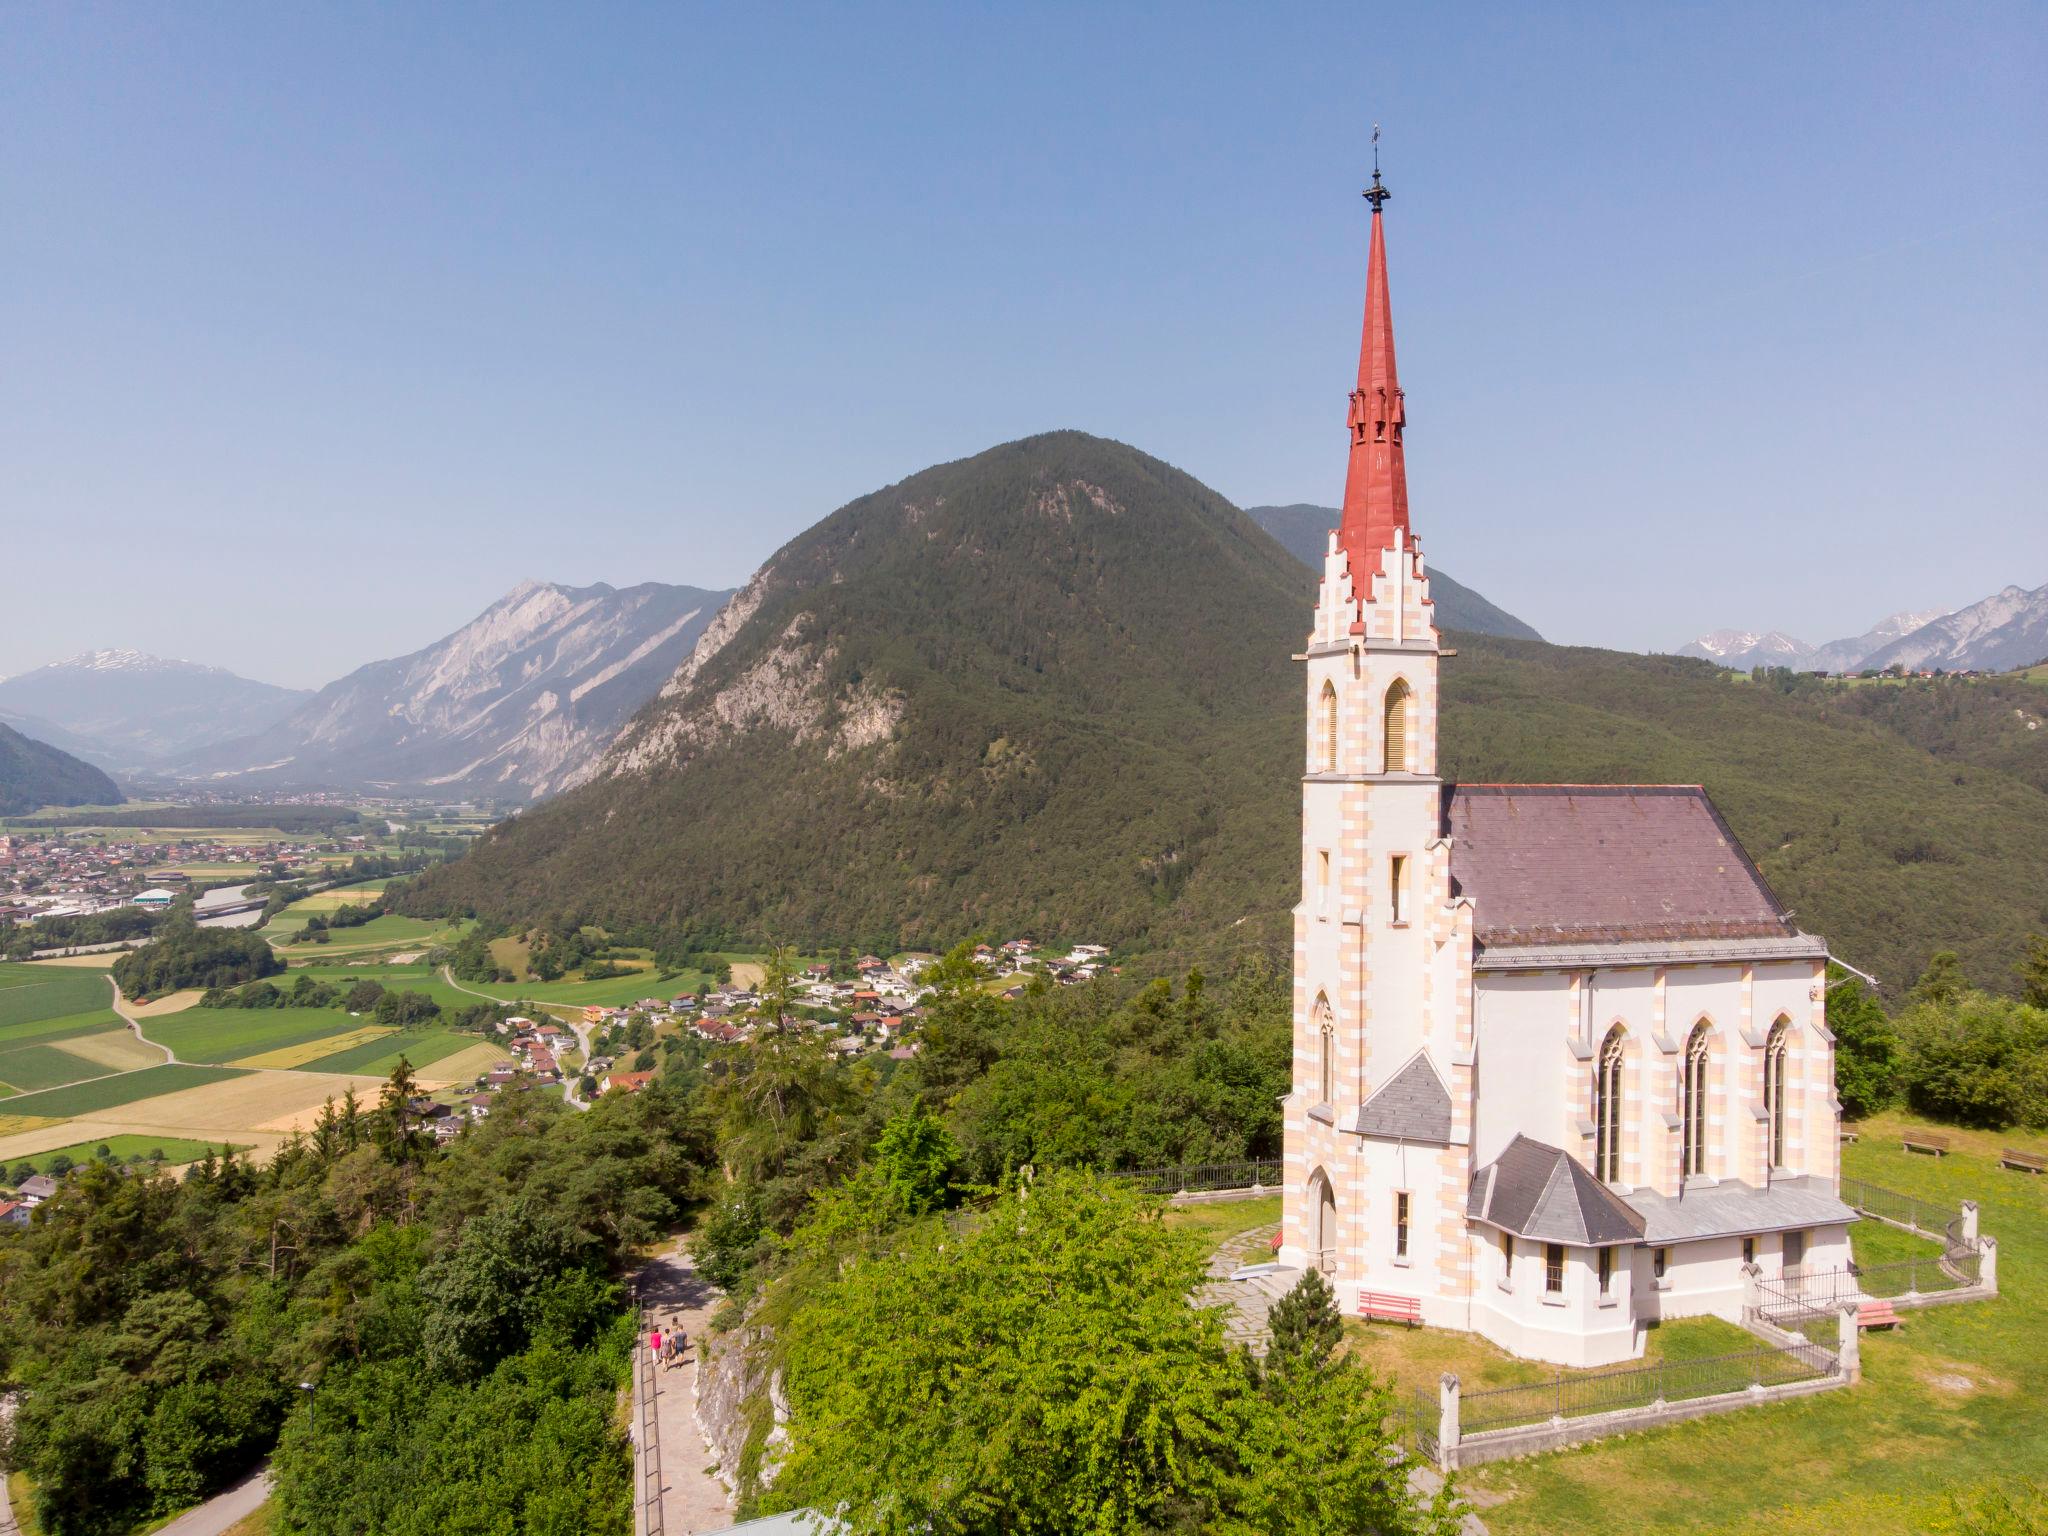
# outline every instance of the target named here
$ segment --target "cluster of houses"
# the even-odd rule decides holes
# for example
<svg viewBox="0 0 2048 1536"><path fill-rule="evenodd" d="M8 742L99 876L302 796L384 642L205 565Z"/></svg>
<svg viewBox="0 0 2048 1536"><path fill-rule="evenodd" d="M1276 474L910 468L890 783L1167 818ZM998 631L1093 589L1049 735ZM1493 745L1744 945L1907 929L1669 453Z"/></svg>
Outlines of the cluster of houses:
<svg viewBox="0 0 2048 1536"><path fill-rule="evenodd" d="M321 853L362 852L369 840L359 836L310 841L226 842L200 837L165 843L118 840L57 829L50 831L0 833L0 917L25 922L39 918L89 916L126 906L167 907L193 880L179 865L190 864L245 866L252 872L278 863L289 868L319 868Z"/></svg>

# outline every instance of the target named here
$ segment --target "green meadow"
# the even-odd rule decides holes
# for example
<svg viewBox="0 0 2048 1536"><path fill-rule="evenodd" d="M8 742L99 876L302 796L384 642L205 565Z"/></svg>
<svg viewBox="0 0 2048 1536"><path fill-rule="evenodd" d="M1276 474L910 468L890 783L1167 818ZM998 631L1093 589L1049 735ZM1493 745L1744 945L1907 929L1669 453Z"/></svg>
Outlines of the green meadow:
<svg viewBox="0 0 2048 1536"><path fill-rule="evenodd" d="M6 1101L9 1116L69 1118L114 1108L247 1074L230 1067L166 1064L77 1083L37 1093L19 1095Z"/></svg>
<svg viewBox="0 0 2048 1536"><path fill-rule="evenodd" d="M181 1061L220 1064L269 1051L316 1041L328 1035L341 1035L360 1029L364 1022L339 1009L252 1009L197 1007L145 1020L143 1029L148 1038L169 1048Z"/></svg>
<svg viewBox="0 0 2048 1536"><path fill-rule="evenodd" d="M8 1165L10 1170L21 1162L28 1162L39 1173L48 1173L59 1157L67 1157L73 1165L99 1160L100 1149L105 1148L110 1162L121 1164L156 1161L166 1166L179 1166L198 1161L210 1153L218 1155L224 1147L232 1151L247 1151L246 1145L134 1134L117 1134L100 1139L29 1155Z"/></svg>
<svg viewBox="0 0 2048 1536"><path fill-rule="evenodd" d="M471 1047L488 1043L482 1036L435 1028L414 1031L400 1030L378 1039L300 1064L295 1070L313 1073L347 1073L387 1077L402 1057L416 1069L423 1069Z"/></svg>

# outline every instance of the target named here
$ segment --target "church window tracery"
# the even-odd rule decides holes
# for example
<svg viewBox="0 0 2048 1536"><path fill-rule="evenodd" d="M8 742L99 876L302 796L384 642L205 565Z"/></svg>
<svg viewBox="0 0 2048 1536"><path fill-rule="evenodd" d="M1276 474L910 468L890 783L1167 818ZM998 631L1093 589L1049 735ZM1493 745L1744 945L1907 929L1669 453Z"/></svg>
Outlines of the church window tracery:
<svg viewBox="0 0 2048 1536"><path fill-rule="evenodd" d="M1319 994L1314 1011L1317 1028L1317 1047L1319 1091L1319 1103L1328 1105L1334 1102L1335 1058L1334 1025L1332 1010L1325 996Z"/></svg>
<svg viewBox="0 0 2048 1536"><path fill-rule="evenodd" d="M1681 1175L1685 1177L1703 1176L1706 1172L1708 1075L1711 1047L1711 1033L1707 1021L1700 1020L1687 1038L1680 1069Z"/></svg>
<svg viewBox="0 0 2048 1536"><path fill-rule="evenodd" d="M1593 1086L1592 1118L1595 1129L1595 1176L1603 1182L1611 1183L1619 1181L1621 1167L1620 1150L1622 1125L1623 1071L1625 1060L1625 1031L1618 1023L1608 1033L1597 1058Z"/></svg>
<svg viewBox="0 0 2048 1536"><path fill-rule="evenodd" d="M1789 1021L1781 1016L1772 1027L1765 1046L1764 1073L1764 1103L1767 1119L1769 1166L1785 1167L1786 1143L1786 1073L1790 1033Z"/></svg>

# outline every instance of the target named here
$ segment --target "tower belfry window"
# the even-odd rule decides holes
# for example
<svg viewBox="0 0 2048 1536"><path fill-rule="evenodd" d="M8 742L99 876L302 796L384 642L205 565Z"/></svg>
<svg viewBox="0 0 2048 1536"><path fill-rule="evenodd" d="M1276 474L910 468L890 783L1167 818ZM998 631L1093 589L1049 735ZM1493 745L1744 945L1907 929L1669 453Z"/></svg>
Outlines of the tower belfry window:
<svg viewBox="0 0 2048 1536"><path fill-rule="evenodd" d="M1397 680L1388 690L1385 700L1383 772L1404 772L1408 770L1408 704L1411 692L1406 682Z"/></svg>
<svg viewBox="0 0 2048 1536"><path fill-rule="evenodd" d="M1321 772L1337 771L1339 758L1339 712L1337 695L1333 683L1326 680L1321 691L1318 706L1316 771Z"/></svg>

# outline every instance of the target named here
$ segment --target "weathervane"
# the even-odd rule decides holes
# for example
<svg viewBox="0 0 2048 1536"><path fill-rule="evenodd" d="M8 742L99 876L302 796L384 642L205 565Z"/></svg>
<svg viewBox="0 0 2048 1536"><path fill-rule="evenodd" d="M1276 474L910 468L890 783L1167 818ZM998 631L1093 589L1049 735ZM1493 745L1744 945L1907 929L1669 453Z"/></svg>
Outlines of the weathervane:
<svg viewBox="0 0 2048 1536"><path fill-rule="evenodd" d="M1382 204L1392 196L1382 185L1378 156L1378 148L1380 136L1380 124L1374 123L1372 135L1373 157L1373 185L1362 194L1371 204L1375 213L1379 212Z"/></svg>

